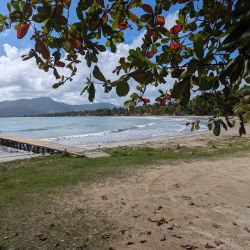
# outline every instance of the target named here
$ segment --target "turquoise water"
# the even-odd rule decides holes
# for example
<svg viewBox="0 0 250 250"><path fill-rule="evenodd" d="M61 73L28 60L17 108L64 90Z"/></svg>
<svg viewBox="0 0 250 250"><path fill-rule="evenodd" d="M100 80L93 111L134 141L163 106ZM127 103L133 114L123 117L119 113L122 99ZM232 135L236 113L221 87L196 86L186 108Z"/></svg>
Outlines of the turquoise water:
<svg viewBox="0 0 250 250"><path fill-rule="evenodd" d="M191 119L170 117L155 117L149 116L151 117L49 117L15 118L0 118L0 131L5 134L7 134L30 138L41 139L48 141L64 144L76 146L101 145L107 143L126 141L141 139L150 139L160 137L171 137L177 135L183 135L190 134L190 127L186 127L186 122L191 121ZM206 126L201 124L201 130L205 130Z"/></svg>

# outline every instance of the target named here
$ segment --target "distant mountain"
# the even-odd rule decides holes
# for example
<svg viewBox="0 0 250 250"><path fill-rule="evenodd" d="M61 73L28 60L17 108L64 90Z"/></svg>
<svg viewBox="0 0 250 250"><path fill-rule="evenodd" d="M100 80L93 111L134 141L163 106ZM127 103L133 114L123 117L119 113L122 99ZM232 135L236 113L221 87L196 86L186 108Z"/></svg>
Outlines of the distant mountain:
<svg viewBox="0 0 250 250"><path fill-rule="evenodd" d="M111 109L117 106L107 103L81 104L83 105L72 105L61 102L57 102L50 98L46 97L40 97L42 98L26 99L21 99L13 101L6 101L0 102L0 117L21 116L32 116L37 115L54 113L61 112L74 112L90 110L105 109Z"/></svg>

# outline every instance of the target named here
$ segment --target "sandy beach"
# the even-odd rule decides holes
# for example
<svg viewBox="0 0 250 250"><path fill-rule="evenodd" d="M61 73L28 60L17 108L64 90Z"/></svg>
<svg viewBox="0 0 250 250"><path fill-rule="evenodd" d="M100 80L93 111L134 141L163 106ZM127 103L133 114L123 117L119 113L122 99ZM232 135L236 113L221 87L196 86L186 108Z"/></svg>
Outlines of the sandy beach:
<svg viewBox="0 0 250 250"><path fill-rule="evenodd" d="M96 218L104 218L114 225L119 228L120 232L116 239L107 239L111 247L108 249L160 250L171 249L175 250L184 249L205 249L246 250L250 248L250 195L250 153L237 157L228 155L224 158L212 160L203 160L188 162L183 162L172 165L166 164L155 165L146 170L139 170L131 177L125 180L111 179L104 184L96 184L86 188L80 185L72 189L68 194L64 195L57 201L59 206L64 206L64 213L73 214L78 210L88 211L87 215ZM205 145L210 140L217 140L228 139L238 136L237 130L234 129L223 133L222 137L215 137L209 132L193 136L153 141L147 143L146 145L155 148L161 148L181 146L198 146ZM140 146L146 146L141 142L133 145Z"/></svg>
<svg viewBox="0 0 250 250"><path fill-rule="evenodd" d="M137 141L106 145L102 149L109 152L116 149L120 152L118 156L114 155L101 159L76 158L72 157L47 157L0 164L2 183L2 204L0 211L6 215L0 219L3 226L0 230L0 247L50 249L54 248L61 249L154 250L186 250L199 249L246 250L250 249L250 162L249 139L250 124L246 125L247 135L239 141L238 128L222 131L221 136L217 137L210 132L206 132L183 137L167 138L159 138L155 140ZM133 150L139 153L148 147L144 158L132 154ZM151 147L155 154L150 153ZM151 160L154 154L156 160Z"/></svg>
<svg viewBox="0 0 250 250"><path fill-rule="evenodd" d="M140 171L134 176L122 182L115 180L111 180L102 186L97 184L87 188L79 186L63 197L58 203L65 208L67 214L75 214L77 210L88 211L87 215L96 218L104 218L114 225L120 232L118 238L108 240L111 247L118 250L127 249L145 250L162 249L204 249L209 248L239 250L246 250L250 248L249 236L250 232L250 188L249 184L250 178L249 155L243 158L232 158L215 161L201 161L190 163L184 163L170 166L163 164L159 166L154 166L148 171Z"/></svg>

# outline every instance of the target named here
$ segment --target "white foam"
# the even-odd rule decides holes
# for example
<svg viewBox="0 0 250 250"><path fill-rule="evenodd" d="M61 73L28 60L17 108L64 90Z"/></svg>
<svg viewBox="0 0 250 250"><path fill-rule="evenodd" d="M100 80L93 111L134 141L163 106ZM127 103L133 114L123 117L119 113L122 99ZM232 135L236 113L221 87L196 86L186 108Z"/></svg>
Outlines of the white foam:
<svg viewBox="0 0 250 250"><path fill-rule="evenodd" d="M144 128L146 127L155 125L155 123L147 123L149 124L137 125L133 126L133 127L122 129L111 130L99 132L85 134L71 135L65 136L61 136L54 138L47 138L41 140L47 141L51 141L67 140L81 138L93 136L102 136L106 134L113 133L120 133L126 131L135 129Z"/></svg>

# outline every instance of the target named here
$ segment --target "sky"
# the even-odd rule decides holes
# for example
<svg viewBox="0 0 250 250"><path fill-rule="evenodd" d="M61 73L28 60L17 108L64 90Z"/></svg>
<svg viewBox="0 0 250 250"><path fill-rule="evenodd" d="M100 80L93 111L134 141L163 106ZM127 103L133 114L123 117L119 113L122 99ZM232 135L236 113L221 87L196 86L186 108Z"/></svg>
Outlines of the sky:
<svg viewBox="0 0 250 250"><path fill-rule="evenodd" d="M84 61L78 67L78 72L73 81L64 85L57 89L53 89L52 86L55 81L52 72L48 73L38 69L36 63L32 60L22 61L20 56L28 52L32 45L28 35L23 39L21 40L16 39L16 34L15 30L8 30L0 34L0 101L21 99L22 98L50 97L57 101L65 102L71 104L81 104L88 103L87 95L80 95L81 90L84 88L84 82L91 72ZM105 75L107 79L115 79L112 73L118 62L120 57L125 56L128 54L129 49L138 47L142 44L143 30L140 34L135 30L127 32L127 33L125 42L118 45L116 54L107 51L100 54L98 65ZM128 97L122 98L116 96L115 89L106 95L101 87L97 87L95 102L108 102L117 105L122 105L125 100L129 99ZM167 28L171 28L175 23L178 13L176 9L172 9L165 17ZM154 98L159 95L157 90L153 87L148 89L146 95L150 98ZM7 0L3 0L0 7L0 13L5 13ZM172 86L173 80L169 78L166 85L162 86L162 90ZM130 83L131 94L135 88L135 83L131 82ZM73 11L70 15L74 17Z"/></svg>

